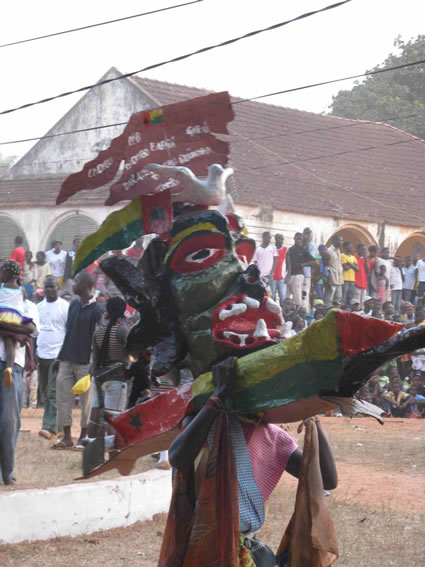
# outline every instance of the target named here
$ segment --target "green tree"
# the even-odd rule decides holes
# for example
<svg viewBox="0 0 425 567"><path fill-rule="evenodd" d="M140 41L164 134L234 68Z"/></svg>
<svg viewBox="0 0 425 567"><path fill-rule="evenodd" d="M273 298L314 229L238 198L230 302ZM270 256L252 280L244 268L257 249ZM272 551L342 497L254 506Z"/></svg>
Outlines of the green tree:
<svg viewBox="0 0 425 567"><path fill-rule="evenodd" d="M335 96L329 108L332 115L347 118L380 121L385 121L401 129L421 138L425 139L425 63L414 66L366 77L362 82L357 81L351 90L342 90ZM425 35L420 35L416 39L412 39L406 43L400 36L395 39L394 46L398 49L396 54L391 53L382 64L367 72L421 60L425 58ZM393 119L391 118L416 115L410 117Z"/></svg>
<svg viewBox="0 0 425 567"><path fill-rule="evenodd" d="M8 170L13 163L15 162L16 158L16 156L4 156L0 152L0 176L3 176L7 174Z"/></svg>

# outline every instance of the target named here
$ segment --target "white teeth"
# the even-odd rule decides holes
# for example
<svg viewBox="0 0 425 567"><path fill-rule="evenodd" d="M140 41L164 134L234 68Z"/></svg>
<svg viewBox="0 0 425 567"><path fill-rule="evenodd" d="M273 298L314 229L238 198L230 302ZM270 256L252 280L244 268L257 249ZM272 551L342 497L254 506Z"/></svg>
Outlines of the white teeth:
<svg viewBox="0 0 425 567"><path fill-rule="evenodd" d="M229 331L224 331L223 334L225 338L232 340L232 336L233 338L234 336L239 338L239 346L246 346L245 340L250 336L247 334L242 334L236 333Z"/></svg>
<svg viewBox="0 0 425 567"><path fill-rule="evenodd" d="M243 297L243 301L249 308L258 309L260 306L260 302L257 300L248 296Z"/></svg>
<svg viewBox="0 0 425 567"><path fill-rule="evenodd" d="M243 314L247 309L248 308L246 304L244 303L236 303L232 305L230 309L222 309L219 314L219 319L222 321L230 317L231 317Z"/></svg>
<svg viewBox="0 0 425 567"><path fill-rule="evenodd" d="M261 338L266 338L270 339L265 321L263 320L265 319L259 319L255 330L254 333L254 337Z"/></svg>
<svg viewBox="0 0 425 567"><path fill-rule="evenodd" d="M265 306L268 311L278 314L282 313L282 310L280 306L275 301L270 298L268 298Z"/></svg>

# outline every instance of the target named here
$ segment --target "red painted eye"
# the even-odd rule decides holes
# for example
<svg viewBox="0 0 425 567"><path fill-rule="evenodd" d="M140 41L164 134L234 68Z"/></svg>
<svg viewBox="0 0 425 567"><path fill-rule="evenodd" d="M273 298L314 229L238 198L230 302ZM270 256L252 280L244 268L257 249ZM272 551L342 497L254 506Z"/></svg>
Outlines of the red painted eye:
<svg viewBox="0 0 425 567"><path fill-rule="evenodd" d="M175 251L171 260L170 267L172 271L183 274L197 272L202 270L212 265L223 258L227 251L224 235L212 233L205 233L197 236L193 236L182 242Z"/></svg>

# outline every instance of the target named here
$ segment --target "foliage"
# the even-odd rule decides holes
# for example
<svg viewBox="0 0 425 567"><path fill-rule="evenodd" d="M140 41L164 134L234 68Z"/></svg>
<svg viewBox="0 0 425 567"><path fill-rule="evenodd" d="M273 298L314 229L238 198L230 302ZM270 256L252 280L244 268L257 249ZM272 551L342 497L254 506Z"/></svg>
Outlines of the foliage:
<svg viewBox="0 0 425 567"><path fill-rule="evenodd" d="M425 139L425 63L414 66L375 75L370 75L362 82L356 81L355 86L350 90L341 90L333 99L330 109L330 114L346 118L370 120L387 122L418 137ZM367 72L408 63L424 59L425 49L425 35L420 35L416 39L412 39L407 42L403 41L400 36L395 39L394 46L398 49L396 54L391 53L382 64L375 67Z"/></svg>
<svg viewBox="0 0 425 567"><path fill-rule="evenodd" d="M2 153L0 153L0 176L5 175L6 175L8 170L13 163L15 162L16 158L16 156L5 156L4 157Z"/></svg>

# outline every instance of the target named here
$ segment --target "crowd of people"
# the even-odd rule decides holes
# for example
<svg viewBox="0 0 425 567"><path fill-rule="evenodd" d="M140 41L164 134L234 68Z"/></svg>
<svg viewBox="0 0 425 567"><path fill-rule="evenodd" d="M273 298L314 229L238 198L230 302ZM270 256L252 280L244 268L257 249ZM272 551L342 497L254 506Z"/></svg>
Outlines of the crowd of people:
<svg viewBox="0 0 425 567"><path fill-rule="evenodd" d="M13 464L22 407L44 407L40 437L54 441L53 449L83 448L85 439L95 437L99 430L99 391L92 387L78 397L81 411L79 439L74 443L71 433L73 408L76 402L72 389L78 380L112 364L121 363L121 371L101 387L104 406L118 413L151 395L149 378L136 381L128 379L138 373L131 370L130 357L125 346L129 330L137 317L99 267L99 260L72 279L72 265L82 238L75 237L71 251L63 251L61 241L53 242L49 251L38 251L34 262L32 252L24 249L21 237L17 237L10 259L2 262L0 296L0 369L2 373L0 405L0 479L6 484L14 483ZM273 299L281 304L283 319L280 336L283 340L300 332L321 318L333 307L351 311L363 316L401 322L408 326L424 324L425 262L419 256L390 258L388 247L378 252L377 247L359 244L354 254L351 242L344 242L339 234L333 238L331 246L320 245L316 250L311 229L307 228L301 233L296 233L292 247L284 247L284 237L276 233L273 244L270 232L265 232L252 260L269 286ZM396 360L378 371L358 393L358 397L382 407L388 416L425 417L425 353L417 352ZM124 254L132 262L137 263L143 253L143 240L139 239ZM11 323L9 319L15 310L22 318ZM19 324L19 334L14 333L13 324ZM122 257L123 251L117 250L110 253Z"/></svg>
<svg viewBox="0 0 425 567"><path fill-rule="evenodd" d="M378 251L377 246L368 246L358 243L354 254L352 242L346 241L337 233L332 239L332 245L314 246L312 230L308 227L294 235L294 244L288 247L284 245L284 237L280 234L274 234L274 244L270 232L263 232L261 244L257 248L252 261L258 265L261 275L268 283L274 300L281 304L284 321L281 333L284 339L303 330L315 321L323 318L329 309L337 308L357 313L365 317L372 317L401 323L408 327L425 324L424 298L425 292L425 260L417 253L403 259L399 256L391 257L387 246ZM382 408L388 416L425 417L425 353L418 351L414 354L403 356L378 371L358 393L359 398L372 402Z"/></svg>

